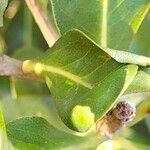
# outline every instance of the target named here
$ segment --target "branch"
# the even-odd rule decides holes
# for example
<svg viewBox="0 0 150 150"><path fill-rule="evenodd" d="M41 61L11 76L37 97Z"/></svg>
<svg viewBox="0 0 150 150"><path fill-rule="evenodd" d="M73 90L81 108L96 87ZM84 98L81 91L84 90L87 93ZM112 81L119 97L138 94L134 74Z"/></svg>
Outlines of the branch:
<svg viewBox="0 0 150 150"><path fill-rule="evenodd" d="M31 12L34 18L42 33L49 46L49 47L53 47L51 46L59 39L60 35L57 33L56 33L55 29L54 29L52 24L50 23L45 11L42 8L39 4L37 0L25 0L27 5Z"/></svg>
<svg viewBox="0 0 150 150"><path fill-rule="evenodd" d="M1 55L3 56L0 56L0 75L15 76L21 75L22 73L21 69L22 63L22 62L9 57L5 55Z"/></svg>
<svg viewBox="0 0 150 150"><path fill-rule="evenodd" d="M32 79L43 80L42 78L37 76L34 74L24 73L22 69L22 66L23 62L9 57L5 55L1 55L0 58L0 75L2 76L6 75L4 76L13 76L18 77L16 76Z"/></svg>
<svg viewBox="0 0 150 150"><path fill-rule="evenodd" d="M49 21L48 17L47 17L46 13L39 4L37 0L25 0L27 5L31 12L42 33L50 48L56 41L57 41L60 36L55 30L52 25ZM24 73L22 70L22 61L17 60L9 57L5 55L1 55L0 58L0 75L11 76L19 76L27 78L33 79L44 80L40 78L42 77L37 76L34 74Z"/></svg>

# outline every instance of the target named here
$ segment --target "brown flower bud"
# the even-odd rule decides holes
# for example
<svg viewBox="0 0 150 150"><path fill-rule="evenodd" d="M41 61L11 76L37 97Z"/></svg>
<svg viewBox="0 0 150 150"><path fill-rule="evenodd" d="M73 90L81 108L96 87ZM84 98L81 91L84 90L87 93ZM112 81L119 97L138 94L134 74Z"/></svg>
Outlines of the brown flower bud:
<svg viewBox="0 0 150 150"><path fill-rule="evenodd" d="M113 133L120 129L124 126L125 126L125 124L132 120L135 115L135 107L134 105L124 101L120 102L115 106L117 107L112 108L102 119L97 122L96 127L96 131L100 133L109 137L111 137Z"/></svg>
<svg viewBox="0 0 150 150"><path fill-rule="evenodd" d="M113 110L114 115L123 122L127 122L132 121L133 117L134 119L135 113L135 106L134 105L124 101L120 102L119 102Z"/></svg>

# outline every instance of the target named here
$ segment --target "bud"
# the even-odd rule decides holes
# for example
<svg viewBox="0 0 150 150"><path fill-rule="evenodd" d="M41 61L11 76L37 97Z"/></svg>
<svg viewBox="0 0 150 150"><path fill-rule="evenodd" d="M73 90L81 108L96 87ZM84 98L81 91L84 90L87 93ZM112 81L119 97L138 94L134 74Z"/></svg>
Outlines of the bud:
<svg viewBox="0 0 150 150"><path fill-rule="evenodd" d="M83 106L77 105L73 108L72 113L71 119L73 124L78 130L79 131L84 132L88 130L94 123L94 116L95 118L94 112L93 114L89 106Z"/></svg>
<svg viewBox="0 0 150 150"><path fill-rule="evenodd" d="M135 106L134 105L129 103L130 102L123 101L121 102L119 102L113 110L114 115L123 122L125 123L131 121L132 121L135 116Z"/></svg>
<svg viewBox="0 0 150 150"><path fill-rule="evenodd" d="M112 108L102 119L97 122L96 127L96 131L100 133L109 137L111 137L113 133L125 126L125 124L126 124L134 118L135 114L135 110L136 110L134 105L129 103L125 101L121 101L123 102L119 102L116 106L117 107Z"/></svg>

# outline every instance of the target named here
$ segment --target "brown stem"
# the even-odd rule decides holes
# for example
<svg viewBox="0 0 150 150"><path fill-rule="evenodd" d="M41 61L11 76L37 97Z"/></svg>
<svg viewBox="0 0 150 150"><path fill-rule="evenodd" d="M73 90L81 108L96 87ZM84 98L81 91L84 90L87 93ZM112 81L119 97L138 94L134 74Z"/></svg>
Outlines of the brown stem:
<svg viewBox="0 0 150 150"><path fill-rule="evenodd" d="M43 35L49 46L49 47L53 47L51 46L57 41L60 36L54 29L47 16L46 13L39 4L37 0L25 0L25 1L33 16Z"/></svg>
<svg viewBox="0 0 150 150"><path fill-rule="evenodd" d="M23 62L9 57L10 56L2 55L0 57L0 75L2 76L6 75L4 76L16 76L23 77L31 79L35 79L43 81L41 80L43 80L42 78L35 75L36 74L32 74L24 73L22 70L22 66Z"/></svg>

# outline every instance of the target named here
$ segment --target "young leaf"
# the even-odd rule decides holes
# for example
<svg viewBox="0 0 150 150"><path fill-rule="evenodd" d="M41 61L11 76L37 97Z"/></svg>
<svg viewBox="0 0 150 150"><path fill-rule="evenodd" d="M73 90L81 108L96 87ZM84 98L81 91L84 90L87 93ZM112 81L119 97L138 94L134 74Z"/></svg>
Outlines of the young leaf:
<svg viewBox="0 0 150 150"><path fill-rule="evenodd" d="M0 26L3 26L3 15L5 10L8 3L8 0L0 0Z"/></svg>
<svg viewBox="0 0 150 150"><path fill-rule="evenodd" d="M137 32L142 22L150 7L150 4L148 0L142 0L138 1L130 0L125 0L127 1L121 0L116 1L108 0L97 0L87 1L83 0L71 2L68 0L51 0L53 7L53 11L56 22L62 34L71 29L76 28L84 32L97 43L105 48L107 47L111 49L105 49L113 58L120 62L125 63L133 63L141 65L150 65L150 59L145 57L141 57L134 54L141 54L141 51L135 51L132 55L133 50L129 48L132 41L133 37Z"/></svg>
<svg viewBox="0 0 150 150"><path fill-rule="evenodd" d="M136 117L134 119L129 125L130 126L132 126L143 119L143 118L147 117L150 113L150 97L146 99L141 102L137 107L136 113Z"/></svg>
<svg viewBox="0 0 150 150"><path fill-rule="evenodd" d="M44 98L44 96L34 95L24 95L26 96L17 97L17 99L16 100L8 99L1 100L0 103L2 107L3 113L5 117L6 123L7 123L18 118L28 116L39 116L44 118L52 124L50 125L56 126L54 127L64 132L66 132L72 134L81 135L81 133L78 133L70 129L66 126L64 124L57 113L56 108L54 104L53 100L51 96L46 96L46 94Z"/></svg>
<svg viewBox="0 0 150 150"><path fill-rule="evenodd" d="M116 100L127 88L134 78L136 74L137 70L137 65L132 65L124 66L113 59L99 47L96 45L79 31L74 30L67 33L48 51L39 59L34 61L28 60L24 62L23 67L23 72L34 72L44 77L51 92L55 99L57 110L61 118L67 126L72 127L71 118L72 110L76 105L89 106L94 114L96 120L101 117L109 110L112 105Z"/></svg>
<svg viewBox="0 0 150 150"><path fill-rule="evenodd" d="M7 132L9 137L13 143L16 147L20 146L20 142L26 143L32 145L34 145L43 149L47 150L54 149L52 150L65 149L76 149L80 150L87 149L93 149L97 147L97 145L104 141L105 140L101 137L97 135L89 135L82 137L76 136L78 135L73 135L62 132L56 129L48 123L45 119L38 117L25 117L27 118L22 118L14 121L7 124ZM18 142L19 140L19 144Z"/></svg>

